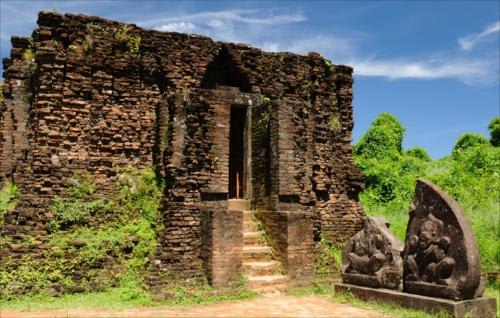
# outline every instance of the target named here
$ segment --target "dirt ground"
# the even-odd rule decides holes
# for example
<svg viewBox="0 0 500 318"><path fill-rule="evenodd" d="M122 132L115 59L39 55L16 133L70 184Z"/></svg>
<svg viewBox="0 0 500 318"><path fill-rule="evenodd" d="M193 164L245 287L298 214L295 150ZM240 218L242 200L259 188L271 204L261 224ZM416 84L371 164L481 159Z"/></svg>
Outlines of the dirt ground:
<svg viewBox="0 0 500 318"><path fill-rule="evenodd" d="M319 296L300 297L279 295L280 296L271 296L245 301L230 301L207 305L201 305L188 308L178 307L144 307L119 310L114 310L94 308L90 309L81 308L77 309L66 309L32 312L26 312L0 311L0 318L9 318L34 317L38 318L59 317L91 318L100 317L127 317L148 318L167 317L171 318L190 317L196 318L211 317L243 317L247 318L254 317L311 317L318 318L322 317L363 318L371 318L388 317L372 310L358 308L345 304L331 302Z"/></svg>

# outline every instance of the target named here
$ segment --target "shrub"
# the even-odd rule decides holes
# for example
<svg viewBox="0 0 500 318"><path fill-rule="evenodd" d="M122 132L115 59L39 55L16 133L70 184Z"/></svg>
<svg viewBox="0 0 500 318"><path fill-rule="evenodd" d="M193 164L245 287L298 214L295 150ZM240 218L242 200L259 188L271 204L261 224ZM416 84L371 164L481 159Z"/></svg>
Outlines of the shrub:
<svg viewBox="0 0 500 318"><path fill-rule="evenodd" d="M455 156L466 149L480 145L487 145L490 143L489 142L484 136L476 134L469 133L465 133L460 136L455 145L452 151L452 155Z"/></svg>
<svg viewBox="0 0 500 318"><path fill-rule="evenodd" d="M414 148L410 148L404 153L408 156L411 156L428 162L432 160L431 159L424 148L420 147L412 147Z"/></svg>
<svg viewBox="0 0 500 318"><path fill-rule="evenodd" d="M53 229L57 229L60 227L66 228L73 225L80 225L87 224L93 216L94 216L100 211L109 211L112 207L112 203L94 196L95 188L90 176L86 175L82 177L75 176L69 180L71 186L66 190L63 197L57 196L52 199L51 210L54 216L54 219L51 225Z"/></svg>
<svg viewBox="0 0 500 318"><path fill-rule="evenodd" d="M500 146L500 115L499 117L495 117L490 123L488 126L490 133L491 138L490 139L491 144L496 147Z"/></svg>
<svg viewBox="0 0 500 318"><path fill-rule="evenodd" d="M382 113L372 122L371 126L359 141L354 147L353 151L356 156L361 156L367 158L388 158L386 157L396 158L400 156L402 151L402 142L405 129L393 115L386 113Z"/></svg>

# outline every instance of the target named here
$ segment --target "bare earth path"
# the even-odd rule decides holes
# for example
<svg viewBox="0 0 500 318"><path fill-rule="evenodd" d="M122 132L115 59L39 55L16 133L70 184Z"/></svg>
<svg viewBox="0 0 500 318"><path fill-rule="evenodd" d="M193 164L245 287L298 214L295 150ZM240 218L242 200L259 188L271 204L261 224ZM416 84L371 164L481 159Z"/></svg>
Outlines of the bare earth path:
<svg viewBox="0 0 500 318"><path fill-rule="evenodd" d="M331 302L319 296L298 297L292 296L274 296L245 301L238 301L224 302L208 305L201 305L188 308L176 307L146 307L126 309L122 311L103 309L83 309L55 310L36 312L22 312L0 311L0 318L7 318L34 317L38 318L67 317L91 318L98 317L148 317L167 317L171 318L184 317L242 317L311 317L318 318L322 317L363 318L371 318L388 317L372 310L358 308L345 304Z"/></svg>

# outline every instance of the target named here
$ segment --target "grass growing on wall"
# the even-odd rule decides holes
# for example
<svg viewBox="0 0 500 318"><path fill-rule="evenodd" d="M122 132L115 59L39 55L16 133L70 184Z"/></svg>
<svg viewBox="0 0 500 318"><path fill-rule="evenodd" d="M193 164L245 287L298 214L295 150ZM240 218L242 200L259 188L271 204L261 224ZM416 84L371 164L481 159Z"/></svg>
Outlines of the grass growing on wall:
<svg viewBox="0 0 500 318"><path fill-rule="evenodd" d="M19 189L12 183L7 181L0 187L0 227L3 223L3 218L6 213L10 210L14 209L16 207L17 203L20 193Z"/></svg>
<svg viewBox="0 0 500 318"><path fill-rule="evenodd" d="M51 211L53 219L49 227L51 233L41 242L39 238L27 237L21 242L7 242L8 238L2 238L5 244L14 243L27 252L21 261L11 260L4 263L0 269L0 300L11 300L22 294L59 295L61 291L83 292L89 290L104 290L115 288L122 300L148 301L150 297L146 291L143 276L149 261L149 257L157 247L156 234L157 226L156 221L162 187L157 183L154 172L147 170L128 170L120 172L116 186L119 194L112 197L102 197L96 195L94 186L88 176L74 177L67 181L71 184L62 197L55 197L52 202ZM45 244L40 257L34 257L29 252ZM8 202L12 200L1 200Z"/></svg>
<svg viewBox="0 0 500 318"><path fill-rule="evenodd" d="M187 306L197 304L205 304L225 300L247 299L257 296L254 292L247 290L244 280L232 290L215 290L206 283L177 280L173 280L161 291L170 296L161 301L154 302L144 280L150 265L149 257L154 253L157 247L156 233L162 227L158 223L158 212L162 189L152 170L128 170L119 171L116 183L116 196L110 197L97 195L95 186L88 175L75 176L67 180L70 185L62 196L53 198L50 209L53 217L49 227L51 232L44 243L48 246L39 260L30 256L30 249L40 244L39 238L27 237L21 242L14 242L26 251L26 256L20 261L9 260L0 267L0 307L4 309L17 310L35 310L86 307L124 308L137 306L170 305ZM10 206L16 197L17 189L9 183L3 190L0 198L7 203L1 206ZM4 244L11 244L5 237ZM79 280L74 273L81 273Z"/></svg>

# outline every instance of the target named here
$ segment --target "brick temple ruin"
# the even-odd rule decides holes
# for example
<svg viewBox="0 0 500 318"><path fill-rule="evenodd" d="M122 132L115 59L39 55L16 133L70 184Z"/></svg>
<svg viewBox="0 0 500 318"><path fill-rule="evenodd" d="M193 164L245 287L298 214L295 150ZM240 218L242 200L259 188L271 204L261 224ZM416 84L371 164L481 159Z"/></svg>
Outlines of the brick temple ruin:
<svg viewBox="0 0 500 318"><path fill-rule="evenodd" d="M276 277L281 282L309 282L312 276L315 255L318 241L338 242L350 237L362 227L364 213L357 196L364 186L363 176L353 162L351 144L353 123L352 96L352 67L333 65L318 54L269 53L243 44L215 42L208 37L142 29L134 25L127 25L129 35L141 38L136 52L109 33L123 28L124 24L90 16L41 12L32 39L12 37L11 57L3 60L3 101L0 107L0 180L8 179L19 186L22 194L17 208L5 215L1 235L44 237L50 217L46 209L53 196L62 194L66 186L64 179L77 172L90 172L100 192L108 192L107 183L116 177L116 168L131 166L135 168L155 167L158 175L166 184L161 206L162 226L157 238L159 246L152 261L157 271L168 269L185 277L206 275L214 285L226 285L238 279L245 270L252 276ZM253 215L262 222L270 246L261 246ZM34 52L34 62L28 63L23 55L28 48ZM16 251L6 247L1 255L15 257ZM272 273L282 267L281 274Z"/></svg>

